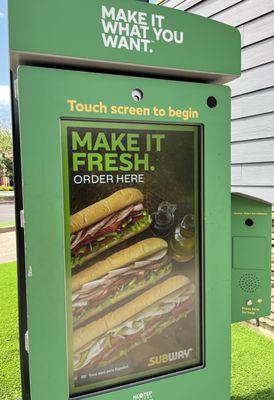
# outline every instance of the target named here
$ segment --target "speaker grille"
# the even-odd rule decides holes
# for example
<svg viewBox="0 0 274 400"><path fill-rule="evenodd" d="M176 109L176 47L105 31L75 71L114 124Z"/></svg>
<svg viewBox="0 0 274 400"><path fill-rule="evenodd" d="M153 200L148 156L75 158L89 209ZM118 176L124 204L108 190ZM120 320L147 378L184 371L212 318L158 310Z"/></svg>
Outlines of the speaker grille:
<svg viewBox="0 0 274 400"><path fill-rule="evenodd" d="M252 293L259 289L260 285L260 281L258 277L253 274L249 273L242 275L239 281L239 285L242 291L249 293Z"/></svg>

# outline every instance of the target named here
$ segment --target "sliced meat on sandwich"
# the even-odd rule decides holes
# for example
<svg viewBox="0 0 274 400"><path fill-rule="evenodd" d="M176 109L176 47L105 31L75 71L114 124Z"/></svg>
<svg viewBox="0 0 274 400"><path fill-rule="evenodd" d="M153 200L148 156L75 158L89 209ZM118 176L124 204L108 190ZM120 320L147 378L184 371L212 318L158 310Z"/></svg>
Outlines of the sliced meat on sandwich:
<svg viewBox="0 0 274 400"><path fill-rule="evenodd" d="M72 302L72 307L75 327L113 304L117 303L121 300L155 283L171 272L172 268L171 260L168 255L168 245L165 240L158 238L150 238L139 242L127 248L115 253L104 260L96 263L72 277L72 289L73 293Z"/></svg>
<svg viewBox="0 0 274 400"><path fill-rule="evenodd" d="M133 188L126 188L118 191L106 198L96 203L91 205L71 216L70 222L71 240L71 253L73 262L73 266L79 265L108 249L141 232L148 228L151 222L151 219L143 205L144 198L143 194L137 189Z"/></svg>
<svg viewBox="0 0 274 400"><path fill-rule="evenodd" d="M140 345L156 335L160 335L165 329L192 311L194 304L194 287L188 278L184 276L179 275L170 278L148 290L131 301L99 319L81 328L74 331L74 371L77 372L85 373L91 369L100 367L111 364L123 356L127 355L132 349Z"/></svg>

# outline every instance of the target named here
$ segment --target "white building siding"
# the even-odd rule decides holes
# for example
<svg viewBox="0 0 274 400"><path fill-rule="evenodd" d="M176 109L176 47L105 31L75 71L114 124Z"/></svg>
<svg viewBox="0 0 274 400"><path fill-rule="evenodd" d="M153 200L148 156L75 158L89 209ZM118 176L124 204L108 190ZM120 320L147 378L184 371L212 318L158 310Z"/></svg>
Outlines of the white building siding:
<svg viewBox="0 0 274 400"><path fill-rule="evenodd" d="M184 10L228 24L238 28L242 38L242 76L230 84L232 91L232 190L241 192L262 198L274 204L274 15L273 11L274 1L270 0L259 1L254 0L165 0L162 5Z"/></svg>

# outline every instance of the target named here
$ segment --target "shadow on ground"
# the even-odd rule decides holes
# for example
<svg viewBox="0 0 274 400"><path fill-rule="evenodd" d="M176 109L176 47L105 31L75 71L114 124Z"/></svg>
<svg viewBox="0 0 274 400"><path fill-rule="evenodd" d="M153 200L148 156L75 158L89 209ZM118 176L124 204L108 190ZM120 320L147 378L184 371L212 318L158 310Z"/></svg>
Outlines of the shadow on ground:
<svg viewBox="0 0 274 400"><path fill-rule="evenodd" d="M270 389L258 392L250 395L233 396L232 395L231 400L273 400L274 398L274 388L272 389Z"/></svg>

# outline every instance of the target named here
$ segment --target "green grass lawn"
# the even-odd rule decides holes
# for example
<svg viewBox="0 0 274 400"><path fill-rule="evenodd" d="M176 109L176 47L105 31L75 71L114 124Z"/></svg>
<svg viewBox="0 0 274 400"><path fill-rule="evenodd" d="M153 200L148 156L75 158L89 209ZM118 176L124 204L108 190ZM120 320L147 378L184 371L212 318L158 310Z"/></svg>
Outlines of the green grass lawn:
<svg viewBox="0 0 274 400"><path fill-rule="evenodd" d="M238 324L232 325L232 400L274 400L274 341L257 334L257 333L245 326Z"/></svg>
<svg viewBox="0 0 274 400"><path fill-rule="evenodd" d="M232 342L233 346L232 369L232 400L274 400L274 374L273 370L274 348L274 342L259 335L248 328L239 324L235 324L232 328ZM1 309L0 316L0 400L17 400L20 396L20 382L18 352L17 315L16 272L16 263L0 264L0 305Z"/></svg>
<svg viewBox="0 0 274 400"><path fill-rule="evenodd" d="M0 400L17 400L20 396L20 379L19 364L18 341L17 306L17 302L16 267L15 263L9 263L0 265Z"/></svg>

